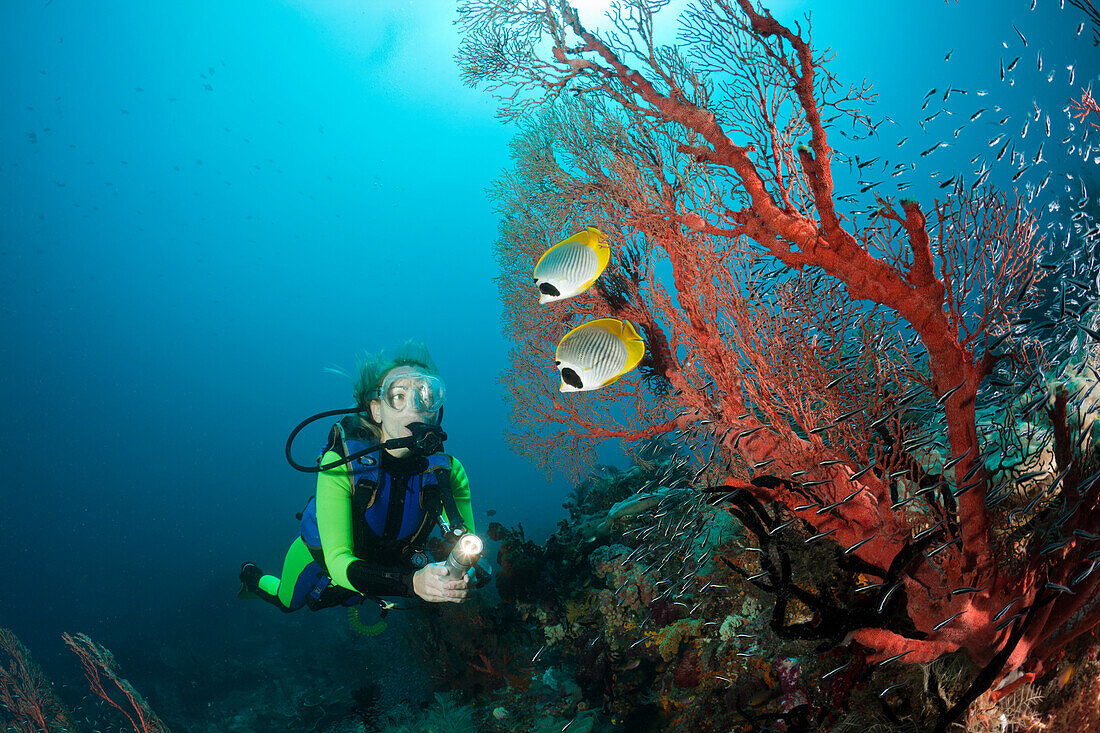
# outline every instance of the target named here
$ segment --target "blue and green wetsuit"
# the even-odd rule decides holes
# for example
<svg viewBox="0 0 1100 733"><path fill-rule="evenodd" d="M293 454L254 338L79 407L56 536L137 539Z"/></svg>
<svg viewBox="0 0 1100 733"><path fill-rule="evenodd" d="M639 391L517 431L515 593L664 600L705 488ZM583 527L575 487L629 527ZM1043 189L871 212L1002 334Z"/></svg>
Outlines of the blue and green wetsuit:
<svg viewBox="0 0 1100 733"><path fill-rule="evenodd" d="M412 576L419 568L417 553L423 549L441 517L448 525L464 525L469 532L475 531L468 480L461 462L447 454L437 454L428 458L412 455L396 458L382 450L318 474L316 493L301 515L301 530L286 554L281 577L262 575L254 593L288 613L308 604L314 610L335 605L356 606L368 597L413 595ZM373 439L356 429L353 420L346 419L333 428L321 465L337 461L373 443ZM458 517L448 517L448 506Z"/></svg>

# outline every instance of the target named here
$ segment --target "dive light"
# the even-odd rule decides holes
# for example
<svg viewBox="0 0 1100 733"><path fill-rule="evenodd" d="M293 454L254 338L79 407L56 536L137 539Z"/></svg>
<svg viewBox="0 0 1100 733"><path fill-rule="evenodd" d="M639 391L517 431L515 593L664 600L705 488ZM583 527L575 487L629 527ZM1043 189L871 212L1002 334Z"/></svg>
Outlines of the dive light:
<svg viewBox="0 0 1100 733"><path fill-rule="evenodd" d="M462 578L467 572L480 558L483 551L483 541L476 535L472 533L464 533L457 540L445 563L447 570L448 577L458 580Z"/></svg>

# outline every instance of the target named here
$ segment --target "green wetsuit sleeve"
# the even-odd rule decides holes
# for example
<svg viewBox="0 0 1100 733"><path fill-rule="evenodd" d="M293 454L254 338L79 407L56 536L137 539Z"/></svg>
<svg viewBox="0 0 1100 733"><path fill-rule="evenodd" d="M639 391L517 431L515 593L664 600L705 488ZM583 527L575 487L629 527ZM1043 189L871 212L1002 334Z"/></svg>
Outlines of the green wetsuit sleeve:
<svg viewBox="0 0 1100 733"><path fill-rule="evenodd" d="M353 553L353 537L351 519L351 483L346 464L321 472L318 476L316 495L317 523L327 569L334 582L342 587L354 590L347 578L347 568L356 558ZM327 451L322 458L322 464L340 460L340 456L334 451Z"/></svg>
<svg viewBox="0 0 1100 733"><path fill-rule="evenodd" d="M476 533L468 478L464 468L458 459L452 457L451 483L452 491L457 507L463 522L471 533ZM450 525L451 520L445 516L447 512L443 511L444 516Z"/></svg>
<svg viewBox="0 0 1100 733"><path fill-rule="evenodd" d="M330 576L337 585L366 595L412 595L411 573L404 573L401 569L384 567L366 561L355 556L353 550L351 482L346 464L318 474L316 495L317 523L326 565ZM340 460L340 456L332 451L327 451L322 458L322 464Z"/></svg>

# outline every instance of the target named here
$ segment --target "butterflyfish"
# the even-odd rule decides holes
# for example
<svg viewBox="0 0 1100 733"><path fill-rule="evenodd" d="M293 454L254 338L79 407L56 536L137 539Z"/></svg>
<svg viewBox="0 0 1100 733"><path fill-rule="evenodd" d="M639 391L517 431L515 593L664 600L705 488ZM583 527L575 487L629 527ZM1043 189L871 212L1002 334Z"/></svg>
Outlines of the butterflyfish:
<svg viewBox="0 0 1100 733"><path fill-rule="evenodd" d="M603 233L595 227L589 227L553 246L542 255L534 269L533 278L540 295L540 304L573 297L585 291L599 278L609 262L610 248L606 245Z"/></svg>
<svg viewBox="0 0 1100 733"><path fill-rule="evenodd" d="M638 366L645 353L644 341L631 323L611 318L603 318L578 326L563 336L556 349L555 363L561 373L561 392L571 392L595 390L612 383Z"/></svg>

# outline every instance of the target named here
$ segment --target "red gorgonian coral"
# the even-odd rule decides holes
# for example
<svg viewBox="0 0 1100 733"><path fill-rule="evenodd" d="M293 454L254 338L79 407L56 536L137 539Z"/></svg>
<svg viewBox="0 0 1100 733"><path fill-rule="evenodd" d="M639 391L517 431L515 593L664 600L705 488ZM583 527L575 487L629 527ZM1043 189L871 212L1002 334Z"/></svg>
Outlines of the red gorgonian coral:
<svg viewBox="0 0 1100 733"><path fill-rule="evenodd" d="M1095 128L1100 128L1100 105L1092 95L1091 89L1084 89L1079 99L1070 100L1071 116L1079 122L1087 124Z"/></svg>
<svg viewBox="0 0 1100 733"><path fill-rule="evenodd" d="M591 32L566 2L468 0L459 7L466 38L460 53L465 79L498 95L503 117L522 121L513 150L517 163L495 189L503 219L499 250L506 319L517 349L506 380L514 399L515 446L544 466L591 464L593 447L603 437L632 443L674 433L695 450L695 485L742 493L742 515L770 530L756 506L777 508L820 541L832 542L880 586L870 610L832 614L833 627L868 648L870 661L925 662L963 648L984 668L960 706L1011 672L1035 675L1073 639L1100 623L1096 543L1100 538L1099 486L1092 440L1095 373L1086 359L1085 282L1064 278L1054 285L1062 300L1039 318L1046 243L1021 197L984 187L955 184L932 205L880 197L870 181L859 192L874 199L862 220L836 191L831 133L842 124L870 131L868 86L842 87L801 26L789 27L745 0L705 0L683 13L678 47L657 44L651 15L665 3L640 0L613 9L610 33ZM552 347L573 325L600 316L630 320L646 339L647 356L639 371L597 392L560 394L552 364ZM543 306L521 285L548 244L586 226L599 226L614 249L611 266L583 296Z"/></svg>
<svg viewBox="0 0 1100 733"><path fill-rule="evenodd" d="M128 680L122 677L113 655L107 648L97 643L84 634L71 635L65 632L61 638L80 660L84 673L93 693L117 710L126 718L137 733L163 733L169 730L141 695Z"/></svg>
<svg viewBox="0 0 1100 733"><path fill-rule="evenodd" d="M46 678L25 647L11 630L0 627L0 704L4 708L0 715L0 723L5 724L5 730L33 733L40 731L74 730L69 714L55 693L52 685Z"/></svg>

